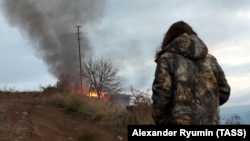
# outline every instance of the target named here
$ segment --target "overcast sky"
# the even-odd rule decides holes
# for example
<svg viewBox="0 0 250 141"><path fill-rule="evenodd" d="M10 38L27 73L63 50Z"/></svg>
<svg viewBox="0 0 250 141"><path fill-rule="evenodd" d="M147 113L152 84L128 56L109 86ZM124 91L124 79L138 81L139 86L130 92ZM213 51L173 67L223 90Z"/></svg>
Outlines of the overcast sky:
<svg viewBox="0 0 250 141"><path fill-rule="evenodd" d="M218 1L214 0L205 1L197 0L136 0L107 0L103 8L102 14L95 23L85 24L82 29L86 35L93 50L93 56L99 56L106 57L110 59L119 66L119 73L126 81L126 88L132 87L142 90L151 89L155 68L154 56L157 48L159 47L165 33L171 24L177 21L182 20L190 24L207 46L211 54L215 56L224 70L229 83L231 87L231 96L226 106L250 104L250 87L249 87L250 73L250 1L242 0L233 1L223 0ZM34 44L22 33L18 27L9 24L7 17L0 11L0 86L0 90L12 88L18 90L40 90L40 86L54 85L58 80L50 73L44 60L35 53ZM74 25L68 28L75 29Z"/></svg>

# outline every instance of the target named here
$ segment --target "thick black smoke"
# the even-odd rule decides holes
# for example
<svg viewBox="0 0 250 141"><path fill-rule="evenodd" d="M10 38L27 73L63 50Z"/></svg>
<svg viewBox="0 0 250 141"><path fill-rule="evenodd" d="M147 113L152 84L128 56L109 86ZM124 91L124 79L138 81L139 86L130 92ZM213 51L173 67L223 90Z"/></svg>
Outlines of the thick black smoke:
<svg viewBox="0 0 250 141"><path fill-rule="evenodd" d="M98 22L102 15L101 14L104 7L105 1L103 0L3 0L1 5L5 16L10 25L16 27L29 38L37 52L38 56L47 64L49 68L49 72L56 76L59 80L63 78L67 78L71 84L75 85L75 86L79 84L79 66L77 34L75 34L77 31L76 25L82 26L81 31L81 47L82 61L89 54L91 53L91 47L85 34L84 35L84 30L88 30L85 25L90 25Z"/></svg>

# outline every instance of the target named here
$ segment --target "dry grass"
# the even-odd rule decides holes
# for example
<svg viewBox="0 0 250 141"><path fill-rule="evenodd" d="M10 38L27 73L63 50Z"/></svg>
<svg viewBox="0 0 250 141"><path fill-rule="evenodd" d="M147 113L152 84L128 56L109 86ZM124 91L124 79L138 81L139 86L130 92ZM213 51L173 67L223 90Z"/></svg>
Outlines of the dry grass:
<svg viewBox="0 0 250 141"><path fill-rule="evenodd" d="M152 118L151 113L152 108L151 105L145 104L141 103L143 104L131 106L127 107L127 109L129 112L128 124L139 125L148 124L146 125L154 124L154 122Z"/></svg>
<svg viewBox="0 0 250 141"><path fill-rule="evenodd" d="M107 126L117 131L122 133L126 133L127 129L127 124L128 112L126 108L122 107L117 104L104 99L100 99L88 97L83 95L70 94L64 93L58 93L52 95L48 98L44 98L41 102L45 105L50 106L62 109L69 114L71 114L79 117L83 119L90 120L98 124Z"/></svg>
<svg viewBox="0 0 250 141"><path fill-rule="evenodd" d="M149 89L145 91L140 90L136 90L132 88L131 87L131 92L133 100L133 104L132 106L128 106L127 109L129 112L129 124L139 125L144 124L154 124L154 122L152 118L152 103L151 98L149 95L150 89Z"/></svg>

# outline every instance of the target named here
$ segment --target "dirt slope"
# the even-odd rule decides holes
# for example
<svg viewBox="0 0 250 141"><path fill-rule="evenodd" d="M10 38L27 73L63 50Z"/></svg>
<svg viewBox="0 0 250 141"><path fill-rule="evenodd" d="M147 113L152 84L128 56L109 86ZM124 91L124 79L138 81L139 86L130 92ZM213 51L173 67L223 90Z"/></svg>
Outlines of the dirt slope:
<svg viewBox="0 0 250 141"><path fill-rule="evenodd" d="M36 98L32 95L28 94L8 95L0 95L0 141L125 141L127 140L126 136L123 136L113 131L108 128L78 118L73 116L68 115L60 111L39 105L34 102Z"/></svg>

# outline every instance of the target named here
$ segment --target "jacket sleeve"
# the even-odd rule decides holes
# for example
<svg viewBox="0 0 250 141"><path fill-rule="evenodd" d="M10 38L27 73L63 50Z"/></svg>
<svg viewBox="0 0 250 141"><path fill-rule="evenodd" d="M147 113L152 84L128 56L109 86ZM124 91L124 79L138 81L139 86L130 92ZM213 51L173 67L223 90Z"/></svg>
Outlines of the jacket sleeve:
<svg viewBox="0 0 250 141"><path fill-rule="evenodd" d="M214 63L216 67L216 74L218 86L219 96L219 102L220 106L227 102L229 98L231 89L228 83L224 72L220 65L218 63L216 59L214 57L215 62Z"/></svg>
<svg viewBox="0 0 250 141"><path fill-rule="evenodd" d="M168 63L166 58L162 57L160 58L158 58L155 72L155 76L152 87L152 99L153 103L152 106L153 108L152 117L154 120L156 124L160 124L164 122L165 122L165 117L166 117L168 113L167 114L168 109L167 108L169 103L170 103L172 95L171 90L172 85L170 71Z"/></svg>

